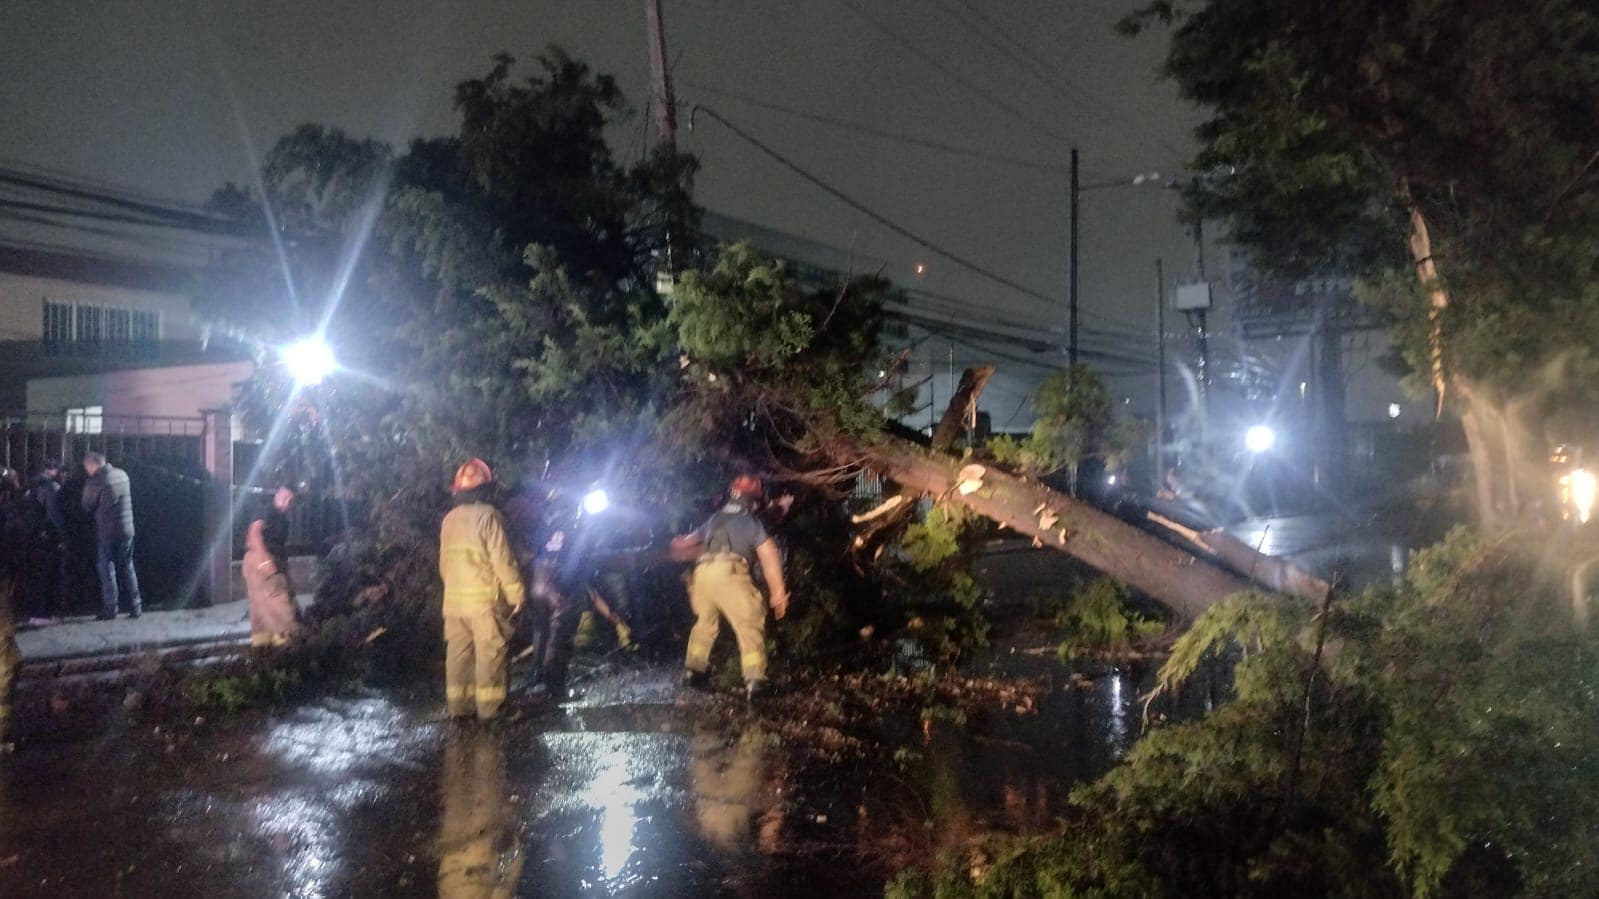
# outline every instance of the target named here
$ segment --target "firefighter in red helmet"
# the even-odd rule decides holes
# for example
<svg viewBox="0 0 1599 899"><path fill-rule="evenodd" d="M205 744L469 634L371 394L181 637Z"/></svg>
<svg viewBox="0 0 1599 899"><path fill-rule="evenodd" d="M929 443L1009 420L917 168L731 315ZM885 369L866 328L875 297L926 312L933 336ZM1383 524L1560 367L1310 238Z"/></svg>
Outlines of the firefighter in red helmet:
<svg viewBox="0 0 1599 899"><path fill-rule="evenodd" d="M488 500L495 479L491 468L476 457L459 466L450 488L454 505L441 525L439 566L444 585L443 616L446 651L446 705L451 718L473 715L485 721L494 717L507 697L507 641L512 631L511 618L524 604L524 588L501 515Z"/></svg>
<svg viewBox="0 0 1599 899"><path fill-rule="evenodd" d="M747 695L753 699L766 689L765 606L750 573L751 562L758 561L775 619L786 615L788 599L778 547L752 512L763 491L759 480L749 475L739 475L732 482L727 503L695 532L673 539L673 556L695 562L688 589L696 620L687 645L684 680L689 686L705 685L711 650L724 617L735 633Z"/></svg>

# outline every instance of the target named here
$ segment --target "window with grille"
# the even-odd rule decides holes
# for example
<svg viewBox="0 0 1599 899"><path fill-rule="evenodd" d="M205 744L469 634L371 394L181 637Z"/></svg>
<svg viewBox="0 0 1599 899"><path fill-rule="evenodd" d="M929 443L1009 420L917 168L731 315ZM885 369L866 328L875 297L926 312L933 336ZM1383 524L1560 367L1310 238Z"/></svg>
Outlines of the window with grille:
<svg viewBox="0 0 1599 899"><path fill-rule="evenodd" d="M48 344L59 344L69 342L73 339L73 308L70 304L43 302L43 318L42 339Z"/></svg>
<svg viewBox="0 0 1599 899"><path fill-rule="evenodd" d="M159 340L160 320L158 313L140 310L132 310L130 339L135 342L146 343Z"/></svg>
<svg viewBox="0 0 1599 899"><path fill-rule="evenodd" d="M160 314L154 311L80 303L43 302L42 340L49 346L154 344L160 337Z"/></svg>
<svg viewBox="0 0 1599 899"><path fill-rule="evenodd" d="M84 343L93 343L101 341L103 337L104 307L80 304L75 307L75 342Z"/></svg>
<svg viewBox="0 0 1599 899"><path fill-rule="evenodd" d="M93 434L103 433L103 406L96 405L84 407L70 408L66 411L66 429L68 433Z"/></svg>

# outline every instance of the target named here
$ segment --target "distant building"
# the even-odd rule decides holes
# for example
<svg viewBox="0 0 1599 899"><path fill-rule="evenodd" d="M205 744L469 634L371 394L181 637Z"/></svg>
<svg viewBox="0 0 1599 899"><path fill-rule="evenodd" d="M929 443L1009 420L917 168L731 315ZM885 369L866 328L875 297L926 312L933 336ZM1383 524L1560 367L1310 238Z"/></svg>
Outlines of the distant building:
<svg viewBox="0 0 1599 899"><path fill-rule="evenodd" d="M249 358L237 347L208 343L204 329L191 317L188 292L193 272L176 265L94 254L87 251L0 245L0 412L73 415L79 428L98 416L196 416L199 410L229 403L232 382L249 376Z"/></svg>

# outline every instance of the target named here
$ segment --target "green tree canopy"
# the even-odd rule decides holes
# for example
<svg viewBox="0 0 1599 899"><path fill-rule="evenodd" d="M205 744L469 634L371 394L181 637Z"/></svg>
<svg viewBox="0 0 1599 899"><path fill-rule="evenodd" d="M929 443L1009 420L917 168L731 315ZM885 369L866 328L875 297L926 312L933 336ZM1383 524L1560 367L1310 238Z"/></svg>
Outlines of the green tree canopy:
<svg viewBox="0 0 1599 899"><path fill-rule="evenodd" d="M1157 21L1174 25L1163 72L1210 115L1197 130L1202 147L1192 165L1201 175L1185 194L1192 213L1226 219L1232 236L1266 270L1291 276L1337 269L1357 273L1397 320L1396 333L1415 371L1428 370L1427 313L1407 246L1415 210L1431 228L1432 255L1451 300L1441 324L1449 374L1508 386L1563 352L1588 353L1599 328L1599 168L1599 10L1581 0L1508 4L1487 0L1347 0L1305 5L1264 0L1159 0L1123 20L1133 33Z"/></svg>

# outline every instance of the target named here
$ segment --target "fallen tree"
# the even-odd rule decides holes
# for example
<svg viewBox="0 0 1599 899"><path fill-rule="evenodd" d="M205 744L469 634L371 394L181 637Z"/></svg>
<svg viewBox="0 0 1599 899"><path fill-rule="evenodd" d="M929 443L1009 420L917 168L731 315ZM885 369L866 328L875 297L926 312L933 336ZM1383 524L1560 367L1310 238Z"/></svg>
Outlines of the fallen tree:
<svg viewBox="0 0 1599 899"><path fill-rule="evenodd" d="M709 272L688 274L676 292L673 314L685 353L685 390L677 410L684 428L725 437L727 452L801 483L838 488L864 469L889 480L901 489L873 511L856 516L855 548L875 560L887 538L910 518L921 495L957 505L1033 539L1037 545L1067 552L1090 566L1137 589L1190 620L1223 598L1258 585L1273 590L1288 584L1309 599L1326 595L1307 578L1250 581L1248 569L1242 574L1128 524L1088 504L995 464L953 457L954 440L993 369L984 367L967 370L927 448L895 434L880 409L865 401L885 388L888 378L867 381L860 373L869 369L876 338L860 343L860 333L875 334L870 284L853 283L834 289L806 290L776 266L745 248L732 248Z"/></svg>
<svg viewBox="0 0 1599 899"><path fill-rule="evenodd" d="M837 443L828 452L838 463L857 463L914 491L958 504L1035 540L1035 545L1061 550L1165 604L1186 621L1228 596L1252 588L1249 580L1119 520L1082 501L993 466L963 463L905 441L884 435L871 443Z"/></svg>
<svg viewBox="0 0 1599 899"><path fill-rule="evenodd" d="M700 515L730 466L758 469L799 495L786 530L790 546L806 542L817 563L816 601L938 594L971 607L972 585L952 578L944 591L906 583L872 563L913 523L924 494L959 506L1070 554L1190 618L1251 582L1200 551L1152 535L1048 487L1002 460L974 465L952 454L991 369L973 369L926 449L894 436L890 377L868 377L904 364L879 343L887 282L871 276L809 285L747 247L707 248L666 299L649 288L666 231L694 218L686 199L692 160L655 158L626 171L608 155L603 127L623 107L613 82L553 50L526 80L512 80L510 60L456 90L463 131L397 155L385 147L307 125L269 152L262 198L237 189L218 196L296 210L297 228L322 236L292 254L307 284L338 283L342 300L326 329L345 364L380 377L337 379L306 393L266 365L241 400L252 423L275 436L262 470L312 475L350 504L353 526L317 607L349 611L377 592L395 601L394 624L412 621L439 598L431 564L443 482L455 460L475 455L491 460L504 483L532 484L576 458L602 464L609 479L634 485L629 500L677 526ZM1058 378L1073 395L1043 411L1062 441L1038 441L1040 465L1072 464L1108 437L1112 415L1092 372L1081 368ZM249 335L258 283L276 271L269 259L241 272L217 273L212 311ZM863 469L882 473L902 491L897 503L851 530L838 505ZM330 236L367 229L375 235L347 280ZM484 128L488 122L546 122L538 128ZM958 541L958 526L938 536L946 544ZM573 153L573 133L593 152Z"/></svg>

